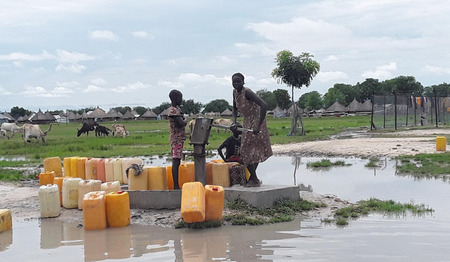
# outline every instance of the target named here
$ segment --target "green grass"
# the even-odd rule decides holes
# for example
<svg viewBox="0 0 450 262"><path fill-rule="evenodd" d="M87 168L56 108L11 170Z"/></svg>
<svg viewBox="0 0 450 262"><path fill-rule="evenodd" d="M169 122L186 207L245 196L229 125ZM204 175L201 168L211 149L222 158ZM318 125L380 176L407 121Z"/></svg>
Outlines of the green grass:
<svg viewBox="0 0 450 262"><path fill-rule="evenodd" d="M380 163L380 159L376 157L371 157L370 159L369 157L369 161L366 165L365 163L365 167L374 168L379 167Z"/></svg>
<svg viewBox="0 0 450 262"><path fill-rule="evenodd" d="M349 207L341 208L335 211L334 215L335 221L337 225L348 225L348 219L354 219L358 218L363 215L367 215L371 213L379 213L390 216L393 215L399 216L404 215L409 212L415 215L429 214L435 211L431 208L427 207L422 204L418 204L410 203L404 204L396 202L392 200L387 200L385 201L374 198L367 200L361 200L355 205ZM324 223L331 223L331 220L328 220Z"/></svg>
<svg viewBox="0 0 450 262"><path fill-rule="evenodd" d="M31 180L35 180L37 179L36 174L24 175L23 171L9 169L1 168L0 169L0 181L20 181Z"/></svg>
<svg viewBox="0 0 450 262"><path fill-rule="evenodd" d="M310 162L305 165L309 168L326 168L336 166L347 166L352 164L347 164L343 161L339 160L334 162L328 159L323 159L319 161L311 162Z"/></svg>
<svg viewBox="0 0 450 262"><path fill-rule="evenodd" d="M449 179L450 171L450 152L444 152L446 153L434 154L418 154L414 156L402 156L398 157L400 163L397 167L397 173L405 175L410 175L416 178L441 178L445 180Z"/></svg>

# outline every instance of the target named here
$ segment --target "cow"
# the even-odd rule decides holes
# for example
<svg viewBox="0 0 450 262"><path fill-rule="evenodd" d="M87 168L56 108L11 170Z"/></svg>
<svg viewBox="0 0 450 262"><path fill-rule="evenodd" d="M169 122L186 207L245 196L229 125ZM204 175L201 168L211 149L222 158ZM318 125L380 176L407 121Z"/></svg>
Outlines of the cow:
<svg viewBox="0 0 450 262"><path fill-rule="evenodd" d="M189 130L188 137L189 135L189 140L191 140L193 133L194 128L196 120L197 119L193 119L189 121L187 125L188 125Z"/></svg>
<svg viewBox="0 0 450 262"><path fill-rule="evenodd" d="M82 133L86 133L87 137L89 133L89 131L93 131L95 130L95 126L98 126L98 123L94 121L95 122L84 122L81 128L82 129L78 129L77 127L77 137L79 137Z"/></svg>
<svg viewBox="0 0 450 262"><path fill-rule="evenodd" d="M213 124L215 124L225 126L230 126L234 123L233 122L231 119L217 118L219 119L214 119ZM217 128L217 133L219 133L219 128Z"/></svg>
<svg viewBox="0 0 450 262"><path fill-rule="evenodd" d="M8 139L13 137L15 133L19 132L22 133L23 131L22 127L17 126L15 123L2 123L0 129L2 133L2 135L5 134ZM11 136L9 136L7 135L7 131L11 132Z"/></svg>
<svg viewBox="0 0 450 262"><path fill-rule="evenodd" d="M121 135L123 134L117 135L117 130L119 129L122 134L124 132L124 134L129 135L129 132L128 132L123 124L118 124L116 123L112 125L112 135L115 136L123 136Z"/></svg>
<svg viewBox="0 0 450 262"><path fill-rule="evenodd" d="M0 129L0 136L1 138L5 138L9 139L8 135L7 134L6 130Z"/></svg>
<svg viewBox="0 0 450 262"><path fill-rule="evenodd" d="M25 124L22 126L23 132L24 146L25 144L25 147L27 142L31 142L31 138L35 138L36 139L36 143L39 143L40 138L45 144L46 140L46 135L50 132L52 127L52 123L51 123L48 130L43 132L38 124Z"/></svg>
<svg viewBox="0 0 450 262"><path fill-rule="evenodd" d="M119 137L119 136L125 138L128 134L129 136L129 132L127 131L126 130L123 126L116 126L115 130L114 131L114 136Z"/></svg>
<svg viewBox="0 0 450 262"><path fill-rule="evenodd" d="M99 125L95 126L95 135L98 136L106 135L107 137L109 134L110 131L111 133L111 129L110 129L105 126L104 126Z"/></svg>

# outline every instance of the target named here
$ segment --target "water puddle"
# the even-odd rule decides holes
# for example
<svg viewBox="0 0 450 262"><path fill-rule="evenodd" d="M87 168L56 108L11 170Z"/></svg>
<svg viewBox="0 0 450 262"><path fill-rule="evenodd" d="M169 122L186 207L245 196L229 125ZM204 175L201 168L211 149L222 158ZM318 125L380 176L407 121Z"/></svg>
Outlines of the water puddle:
<svg viewBox="0 0 450 262"><path fill-rule="evenodd" d="M408 214L396 217L387 217L381 214L375 214L350 222L349 226L343 228L321 223L318 218L298 219L291 222L260 226L233 226L204 230L176 229L151 226L133 225L122 228L110 228L98 231L86 231L77 224L43 220L14 223L14 229L0 234L0 261L100 261L107 260L176 261L256 261L401 261L447 261L450 254L447 247L447 242L450 237L450 211L448 207L450 196L450 183L437 179L414 179L413 177L396 175L395 168L397 161L383 158L380 168L365 168L369 160L353 158L328 158L333 161L341 160L350 165L325 169L312 169L307 167L308 162L318 161L324 158L274 156L259 166L258 173L264 184L286 185L310 184L314 191L321 194L331 194L352 202L368 199L372 197L406 203L411 202L428 205L436 211L431 215L416 217ZM170 160L158 157L144 160L145 164L158 165L168 165Z"/></svg>

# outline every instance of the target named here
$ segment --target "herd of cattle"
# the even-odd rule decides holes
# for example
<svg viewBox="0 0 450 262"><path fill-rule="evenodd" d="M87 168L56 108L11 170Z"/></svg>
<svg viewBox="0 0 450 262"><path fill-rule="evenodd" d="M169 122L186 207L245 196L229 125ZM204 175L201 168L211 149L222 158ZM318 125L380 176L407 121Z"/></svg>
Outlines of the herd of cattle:
<svg viewBox="0 0 450 262"><path fill-rule="evenodd" d="M36 124L24 124L21 126L19 126L15 123L2 123L0 129L0 137L8 139L14 137L15 133L22 133L22 136L25 146L27 142L31 142L31 138L35 138L37 143L41 140L45 143L47 134L52 130L52 124L50 124L49 129L45 131L41 131L40 125ZM86 122L82 125L81 129L77 129L77 137L84 133L88 136L89 131L94 131L96 136L108 136L111 132L113 136L120 137L125 137L129 135L129 133L123 124L113 124L111 129L105 126L100 125L96 122Z"/></svg>
<svg viewBox="0 0 450 262"><path fill-rule="evenodd" d="M21 127L14 123L2 123L0 130L0 137L9 139L13 137L17 133L22 133L25 146L27 142L31 142L31 138L35 138L37 143L41 140L45 143L47 134L52 130L52 124L50 124L49 129L43 132L38 124L23 124ZM81 128L77 128L77 138L84 133L88 136L90 131L94 131L96 136L107 136L111 133L114 137L125 137L129 135L129 133L123 124L119 124L115 123L110 128L101 125L94 121L84 122ZM233 123L230 119L215 119L214 124L229 126ZM195 119L188 122L189 134L191 137L195 123Z"/></svg>

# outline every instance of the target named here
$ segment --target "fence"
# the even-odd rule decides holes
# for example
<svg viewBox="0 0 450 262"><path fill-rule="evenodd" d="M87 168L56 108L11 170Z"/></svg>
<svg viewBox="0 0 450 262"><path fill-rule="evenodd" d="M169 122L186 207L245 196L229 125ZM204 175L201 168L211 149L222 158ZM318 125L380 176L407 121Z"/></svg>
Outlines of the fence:
<svg viewBox="0 0 450 262"><path fill-rule="evenodd" d="M408 94L395 94L391 95L373 95L372 112L372 122L371 129L388 129L402 127L427 126L433 126L438 127L444 125L448 125L450 121L450 97L415 97Z"/></svg>

